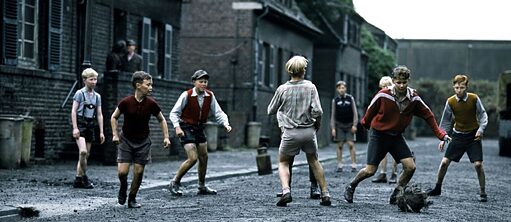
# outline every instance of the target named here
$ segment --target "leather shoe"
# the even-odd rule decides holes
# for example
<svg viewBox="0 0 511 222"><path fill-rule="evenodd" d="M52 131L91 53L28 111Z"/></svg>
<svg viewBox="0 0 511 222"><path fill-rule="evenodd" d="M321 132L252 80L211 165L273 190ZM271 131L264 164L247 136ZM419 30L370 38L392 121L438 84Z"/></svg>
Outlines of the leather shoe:
<svg viewBox="0 0 511 222"><path fill-rule="evenodd" d="M331 203L330 196L324 196L322 197L321 198L320 205L325 206L331 206Z"/></svg>
<svg viewBox="0 0 511 222"><path fill-rule="evenodd" d="M388 181L389 184L392 184L397 183L397 174L393 173Z"/></svg>
<svg viewBox="0 0 511 222"><path fill-rule="evenodd" d="M387 183L386 173L380 173L376 178L371 181L374 183Z"/></svg>
<svg viewBox="0 0 511 222"><path fill-rule="evenodd" d="M481 194L480 193L480 197L479 201L482 202L487 202L488 201L487 194L485 193Z"/></svg>
<svg viewBox="0 0 511 222"><path fill-rule="evenodd" d="M440 196L441 194L441 188L440 188L437 186L436 185L434 189L429 189L431 190L427 191L427 195L430 196Z"/></svg>
<svg viewBox="0 0 511 222"><path fill-rule="evenodd" d="M291 193L287 193L283 195L279 200L276 205L279 206L287 206L287 202L288 203L292 202L292 198Z"/></svg>
<svg viewBox="0 0 511 222"><path fill-rule="evenodd" d="M396 197L398 193L402 190L404 189L400 186L399 186L397 187L396 187L390 197L389 203L393 205L397 204L397 199Z"/></svg>
<svg viewBox="0 0 511 222"><path fill-rule="evenodd" d="M354 189L351 185L349 185L345 187L344 196L345 200L349 203L353 203L353 196L355 191L355 187Z"/></svg>
<svg viewBox="0 0 511 222"><path fill-rule="evenodd" d="M140 208L141 206L141 204L137 203L135 199L131 199L133 200L129 200L128 203L128 208Z"/></svg>
<svg viewBox="0 0 511 222"><path fill-rule="evenodd" d="M173 196L182 196L183 194L180 188L181 186L180 184L175 182L176 181L171 181L170 185L169 186L169 190Z"/></svg>
<svg viewBox="0 0 511 222"><path fill-rule="evenodd" d="M321 198L321 194L317 186L311 186L310 191L310 198L313 199L319 199Z"/></svg>
<svg viewBox="0 0 511 222"><path fill-rule="evenodd" d="M217 191L210 188L206 186L202 187L199 187L198 190L198 194L201 195L216 195L217 193Z"/></svg>

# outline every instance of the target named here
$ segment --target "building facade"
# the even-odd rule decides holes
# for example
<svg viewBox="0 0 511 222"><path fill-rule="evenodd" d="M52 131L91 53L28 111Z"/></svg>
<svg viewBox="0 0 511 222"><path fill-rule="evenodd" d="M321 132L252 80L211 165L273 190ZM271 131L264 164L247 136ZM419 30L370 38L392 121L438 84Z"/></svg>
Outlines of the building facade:
<svg viewBox="0 0 511 222"><path fill-rule="evenodd" d="M180 53L181 57L180 64L182 75L179 80L188 81L195 70L203 69L209 72L210 76L209 87L214 91L221 106L229 116L233 131L227 140L229 145L235 147L243 146L246 142L246 127L249 122L260 122L262 126L261 136L270 140L270 145L277 146L280 139L280 133L274 116L266 116L267 107L277 87L289 79L284 66L288 59L294 55L303 55L311 61L306 74L306 79L312 79L314 62L314 45L313 38L322 33L301 12L294 1L275 1L265 0L246 2L227 0L212 1L208 0L195 0L183 2L183 12Z"/></svg>
<svg viewBox="0 0 511 222"><path fill-rule="evenodd" d="M155 77L155 90L154 97L159 101L164 113L170 113L171 103L188 84L177 81L179 51L178 53L181 11L181 1L175 0L159 1L155 0L137 1L88 0L84 1L64 0L3 0L0 6L1 31L0 40L0 114L28 114L36 119L32 146L42 150L43 157L50 159L64 158L70 153L78 153L71 135L70 113L74 92L83 86L80 72L86 67L91 67L100 73L96 89L102 96L104 122L107 141L111 141L111 133L109 119L119 100L123 97L132 93L130 73L121 73L116 75L104 74L106 57L116 40L133 39L138 44L138 53L144 56L144 69ZM106 162L115 162L115 148L108 142L102 147L94 143L92 159L96 158ZM161 140L161 132L154 119L152 136L155 142ZM156 157L168 155L168 152L157 151L152 154Z"/></svg>

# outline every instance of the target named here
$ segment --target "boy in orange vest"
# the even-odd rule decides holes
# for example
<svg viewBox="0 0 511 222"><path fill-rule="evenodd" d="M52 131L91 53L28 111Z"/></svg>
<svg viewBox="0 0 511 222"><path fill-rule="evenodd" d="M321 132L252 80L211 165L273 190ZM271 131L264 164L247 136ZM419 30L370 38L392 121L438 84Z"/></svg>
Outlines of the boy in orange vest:
<svg viewBox="0 0 511 222"><path fill-rule="evenodd" d="M478 177L480 188L480 202L487 202L487 195L485 191L485 175L482 162L483 158L481 139L488 122L488 116L479 97L473 93L467 93L469 78L465 75L456 75L453 80L453 87L455 94L449 98L446 103L440 124L440 127L447 132L452 131L452 141L448 146L444 156L439 167L437 180L435 188L427 193L431 196L439 196L441 193L441 186L446 173L451 161L459 162L459 161L466 151L470 160L474 165ZM440 151L444 151L445 141L441 141L438 147ZM455 125L452 127L452 122Z"/></svg>

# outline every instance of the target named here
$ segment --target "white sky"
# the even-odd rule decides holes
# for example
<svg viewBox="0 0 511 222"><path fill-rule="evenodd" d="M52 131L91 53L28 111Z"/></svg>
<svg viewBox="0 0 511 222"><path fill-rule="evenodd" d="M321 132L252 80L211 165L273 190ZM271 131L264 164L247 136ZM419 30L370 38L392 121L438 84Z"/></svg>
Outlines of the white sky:
<svg viewBox="0 0 511 222"><path fill-rule="evenodd" d="M383 30L386 34L395 39L405 38L408 39L454 39L458 40L462 39L471 40L507 40L511 41L511 1L507 0L353 0L356 11L368 22Z"/></svg>

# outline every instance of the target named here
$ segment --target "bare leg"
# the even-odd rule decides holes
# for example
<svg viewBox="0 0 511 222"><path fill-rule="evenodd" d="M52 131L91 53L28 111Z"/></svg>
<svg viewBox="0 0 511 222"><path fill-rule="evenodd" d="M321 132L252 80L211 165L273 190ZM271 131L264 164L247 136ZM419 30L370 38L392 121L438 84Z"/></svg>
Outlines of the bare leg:
<svg viewBox="0 0 511 222"><path fill-rule="evenodd" d="M84 137L80 137L80 138L76 140L77 145L79 150L79 159L77 165L76 177L81 177L85 174L87 166L87 159L89 154L88 150L90 150L90 143L86 143L85 139Z"/></svg>
<svg viewBox="0 0 511 222"><path fill-rule="evenodd" d="M408 158L401 159L401 163L403 164L403 172L400 176L398 181L397 186L401 186L402 187L406 186L411 179L416 169L416 166L414 162L412 157L408 157Z"/></svg>
<svg viewBox="0 0 511 222"><path fill-rule="evenodd" d="M204 187L205 185L205 178L207 170L208 156L207 147L207 143L200 143L197 149L199 163L198 168L198 177L199 187Z"/></svg>
<svg viewBox="0 0 511 222"><path fill-rule="evenodd" d="M137 194L141 184L143 178L144 168L145 170L145 165L135 163L134 166L133 175L133 179L131 184L129 196L129 200L134 200Z"/></svg>
<svg viewBox="0 0 511 222"><path fill-rule="evenodd" d="M449 166L451 162L448 158L444 157L441 162L438 171L437 180L436 184L440 185L442 184L447 171Z"/></svg>
<svg viewBox="0 0 511 222"><path fill-rule="evenodd" d="M475 161L474 164L475 169L477 173L479 183L480 187L480 194L486 194L485 189L485 175L483 167L482 161Z"/></svg>
<svg viewBox="0 0 511 222"><path fill-rule="evenodd" d="M128 184L127 179L129 171L129 168L130 164L128 163L118 163L118 176L120 183L120 190L122 190L125 192L126 192Z"/></svg>
<svg viewBox="0 0 511 222"><path fill-rule="evenodd" d="M387 155L385 155L385 156L380 163L380 173L382 173L382 174L387 172Z"/></svg>
<svg viewBox="0 0 511 222"><path fill-rule="evenodd" d="M377 170L377 167L379 166L373 165L367 165L359 171L355 177L351 180L350 185L354 188L362 181L369 177L373 176Z"/></svg>
<svg viewBox="0 0 511 222"><path fill-rule="evenodd" d="M349 148L350 154L352 165L351 164L352 169L356 169L357 164L356 161L356 148L355 150L354 142L352 141L347 141L348 146Z"/></svg>
<svg viewBox="0 0 511 222"><path fill-rule="evenodd" d="M283 153L279 153L279 175L283 191L283 195L289 192L290 184L290 169L289 171L291 159L294 159L293 156L289 156Z"/></svg>
<svg viewBox="0 0 511 222"><path fill-rule="evenodd" d="M184 161L181 165L176 173L175 177L173 179L174 182L179 183L184 175L196 164L198 157L196 145L192 143L191 143L183 145L187 154L187 160Z"/></svg>
<svg viewBox="0 0 511 222"><path fill-rule="evenodd" d="M392 174L397 174L397 164L398 166L397 160L396 162L393 158L393 161Z"/></svg>
<svg viewBox="0 0 511 222"><path fill-rule="evenodd" d="M323 168L320 162L319 161L316 153L312 154L306 154L307 160L319 185L321 190L323 194L328 194L328 190L325 177Z"/></svg>
<svg viewBox="0 0 511 222"><path fill-rule="evenodd" d="M128 184L127 180L129 171L129 168L130 164L128 163L118 163L118 176L120 183L120 187L118 197L118 203L122 205L124 205L126 201L126 195Z"/></svg>
<svg viewBox="0 0 511 222"><path fill-rule="evenodd" d="M337 163L338 168L343 168L343 148L344 142L338 142L336 151L337 155L337 162L338 164Z"/></svg>

